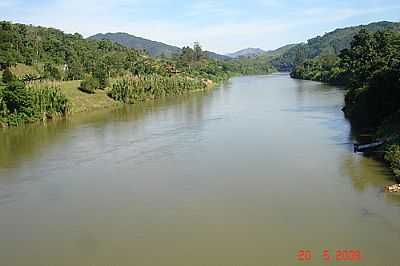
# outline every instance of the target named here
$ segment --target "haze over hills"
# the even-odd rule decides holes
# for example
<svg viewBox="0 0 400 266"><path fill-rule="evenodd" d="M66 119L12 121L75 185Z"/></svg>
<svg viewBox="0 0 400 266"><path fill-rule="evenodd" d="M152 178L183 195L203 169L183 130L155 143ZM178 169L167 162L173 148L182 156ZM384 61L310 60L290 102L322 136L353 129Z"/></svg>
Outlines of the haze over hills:
<svg viewBox="0 0 400 266"><path fill-rule="evenodd" d="M225 56L228 56L232 58L249 57L256 57L267 53L267 52L259 48L246 48L233 53L228 54Z"/></svg>
<svg viewBox="0 0 400 266"><path fill-rule="evenodd" d="M87 39L96 40L101 40L105 39L120 44L129 48L133 48L148 51L149 55L154 57L163 56L170 57L177 54L181 54L181 48L156 41L150 40L132 35L127 33L119 32L117 33L108 33L104 34L100 33L92 36ZM217 60L225 60L229 59L229 57L212 52L206 50L205 52L209 58Z"/></svg>
<svg viewBox="0 0 400 266"><path fill-rule="evenodd" d="M279 56L283 54L298 44L288 44L277 49L273 50L266 51L262 49L258 48L249 48L245 49L232 53L225 55L235 59L240 58L246 57L247 58L252 58L260 56L265 56L274 57Z"/></svg>

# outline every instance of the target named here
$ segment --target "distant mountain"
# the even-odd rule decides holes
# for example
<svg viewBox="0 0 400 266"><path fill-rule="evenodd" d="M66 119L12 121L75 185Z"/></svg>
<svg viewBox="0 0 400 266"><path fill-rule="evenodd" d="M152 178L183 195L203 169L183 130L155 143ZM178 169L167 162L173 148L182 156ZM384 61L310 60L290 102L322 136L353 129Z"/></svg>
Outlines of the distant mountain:
<svg viewBox="0 0 400 266"><path fill-rule="evenodd" d="M108 33L104 34L100 33L92 36L87 39L100 40L109 40L113 42L117 43L126 47L132 48L140 50L144 50L148 52L150 56L154 57L163 56L170 57L177 54L181 54L181 48L160 42L150 40L135 36L125 33L120 32L118 33ZM205 50L205 52L209 58L217 60L225 60L229 59L229 57L211 52Z"/></svg>
<svg viewBox="0 0 400 266"><path fill-rule="evenodd" d="M228 60L232 59L230 57L223 55L208 51L205 51L205 55L206 54L208 58L220 61Z"/></svg>
<svg viewBox="0 0 400 266"><path fill-rule="evenodd" d="M339 54L344 48L349 48L354 36L362 29L365 29L372 32L387 30L400 31L400 23L383 21L381 22L377 22L366 25L362 25L351 27L337 29L322 36L318 36L307 41L307 43L298 44L291 47L282 54L271 61L274 67L282 71L290 71L294 67L296 59L300 54L305 59L311 59L317 57L322 54Z"/></svg>
<svg viewBox="0 0 400 266"><path fill-rule="evenodd" d="M266 54L267 52L259 48L249 48L225 55L232 58L237 58L246 57L248 58L257 57L261 55Z"/></svg>
<svg viewBox="0 0 400 266"><path fill-rule="evenodd" d="M141 50L146 50L150 55L155 57L163 55L167 56L171 56L175 54L179 54L181 49L177 47L169 45L159 42L146 39L139 37L134 36L127 33L118 32L120 33L108 33L104 34L100 33L90 37L87 39L102 40L109 40L127 47L136 49Z"/></svg>

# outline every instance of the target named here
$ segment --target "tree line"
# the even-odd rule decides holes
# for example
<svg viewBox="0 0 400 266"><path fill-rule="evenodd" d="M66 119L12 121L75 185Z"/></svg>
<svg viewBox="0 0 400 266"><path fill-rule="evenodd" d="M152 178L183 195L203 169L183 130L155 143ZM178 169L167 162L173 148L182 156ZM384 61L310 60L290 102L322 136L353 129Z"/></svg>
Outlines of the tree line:
<svg viewBox="0 0 400 266"><path fill-rule="evenodd" d="M345 106L343 110L352 123L363 131L374 131L377 136L389 136L391 141L386 147L386 153L385 157L398 177L400 177L400 140L399 136L400 114L400 33L388 30L373 32L362 30L353 38L350 49L343 49L338 56L332 55L322 55L316 58L304 60L293 69L291 76L295 78L313 80L342 85L348 90L345 97Z"/></svg>
<svg viewBox="0 0 400 266"><path fill-rule="evenodd" d="M265 74L272 70L267 61L247 60L218 61L209 59L199 43L195 43L192 47L184 47L181 53L171 58L152 58L146 52L125 47L107 40L91 40L83 38L79 33L67 34L57 29L0 21L0 125L15 125L31 121L37 121L44 117L51 117L50 113L66 114L69 108L65 107L56 110L43 108L43 103L47 101L52 106L69 106L64 97L53 97L60 103L49 102L48 95L62 95L62 88L41 88L50 92L47 94L32 89L29 84L38 80L55 80L62 81L77 80L81 81L79 88L82 92L94 94L98 90L107 88L112 90L108 95L115 99L119 99L124 93L128 93L131 99L141 99L158 97L160 95L172 95L204 87L210 80L216 83L236 74ZM141 82L120 83L115 86L115 80L137 80Z"/></svg>
<svg viewBox="0 0 400 266"><path fill-rule="evenodd" d="M390 117L400 109L400 86L399 82L400 74L400 33L389 31L380 31L373 33L362 29L354 38L351 44L351 48L342 50L338 56L332 55L325 55L312 59L305 60L301 63L292 71L291 76L295 78L312 80L335 84L343 85L349 89L346 98L345 113L357 124L364 127L374 127L379 126L382 121Z"/></svg>

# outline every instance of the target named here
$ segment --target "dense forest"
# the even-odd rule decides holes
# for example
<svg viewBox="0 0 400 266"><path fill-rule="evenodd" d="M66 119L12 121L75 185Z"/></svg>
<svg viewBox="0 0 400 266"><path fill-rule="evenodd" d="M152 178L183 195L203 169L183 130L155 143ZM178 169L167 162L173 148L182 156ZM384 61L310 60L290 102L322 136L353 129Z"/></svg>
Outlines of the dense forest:
<svg viewBox="0 0 400 266"><path fill-rule="evenodd" d="M354 122L362 127L375 127L380 125L382 121L388 118L400 109L400 89L399 84L400 72L400 33L391 31L380 31L373 33L362 29L354 38L349 49L343 49L339 55L321 56L317 58L306 60L298 65L291 73L292 77L297 78L321 81L333 84L341 84L346 86L349 90L346 97L346 101L345 112Z"/></svg>
<svg viewBox="0 0 400 266"><path fill-rule="evenodd" d="M200 44L195 43L193 47L183 47L175 56L153 58L147 52L127 47L108 40L102 40L85 39L79 34L66 34L56 29L19 24L3 21L0 25L0 73L1 77L0 88L0 126L16 125L26 122L35 121L64 115L68 113L71 105L76 105L73 99L69 99L66 88L78 83L76 89L83 93L92 94L97 93L107 95L115 100L130 103L171 95L180 94L192 90L205 89L233 75L244 74L266 74L273 70L271 66L266 60L251 59L222 61L210 59L209 53L202 50ZM72 92L76 99L84 97ZM129 95L129 100L121 95Z"/></svg>
<svg viewBox="0 0 400 266"><path fill-rule="evenodd" d="M32 66L33 73L39 75L32 78L44 78L60 80L75 80L84 78L85 74L100 75L100 73L104 73L111 77L129 73L138 75L141 74L156 73L162 75L168 74L175 66L171 66L172 63L167 60L157 60L150 57L146 54L136 49L130 49L118 44L105 40L94 41L84 39L80 34L65 34L59 30L48 28L29 26L21 24L14 24L7 22L1 22L0 25L0 69L2 70L20 64ZM202 51L197 50L203 55L196 60L189 59L186 55L184 64L179 65L183 67L189 64L193 67L196 66L201 66L203 71L199 71L200 74L206 74L207 78L218 72L217 68L212 60L207 60ZM199 61L202 60L201 64L192 64L195 61ZM181 69L182 72L187 69Z"/></svg>
<svg viewBox="0 0 400 266"><path fill-rule="evenodd" d="M322 56L328 57L333 55L337 55L344 49L348 49L355 35L362 30L366 30L371 32L384 31L382 30L400 31L400 23L396 23L383 21L372 23L367 25L363 25L338 29L320 36L311 39L304 43L292 46L283 53L271 59L272 66L281 71L290 71L300 63L307 59L313 59Z"/></svg>
<svg viewBox="0 0 400 266"><path fill-rule="evenodd" d="M397 176L400 177L400 142L399 134L400 116L400 33L390 30L371 32L363 29L353 38L349 49L344 49L337 55L325 55L303 61L292 71L291 76L295 78L313 80L342 85L348 89L345 99L344 112L354 126L364 131L375 131L377 136L389 139L386 149L386 157Z"/></svg>

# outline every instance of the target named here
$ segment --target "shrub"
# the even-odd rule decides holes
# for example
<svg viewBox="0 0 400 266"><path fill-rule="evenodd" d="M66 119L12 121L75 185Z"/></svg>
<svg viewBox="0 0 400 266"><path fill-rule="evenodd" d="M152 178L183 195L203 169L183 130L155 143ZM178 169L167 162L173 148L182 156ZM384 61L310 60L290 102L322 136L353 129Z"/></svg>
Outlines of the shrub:
<svg viewBox="0 0 400 266"><path fill-rule="evenodd" d="M16 78L11 71L10 68L6 68L3 73L2 79L3 83L6 83L7 84L16 80Z"/></svg>
<svg viewBox="0 0 400 266"><path fill-rule="evenodd" d="M169 77L165 77L157 75L147 75L131 78L127 78L117 81L108 95L115 100L124 102L125 103L133 103L143 101L147 99L153 99L171 95L180 95L192 90L201 90L206 88L206 84L202 81L198 79L191 79L184 77L175 76Z"/></svg>
<svg viewBox="0 0 400 266"><path fill-rule="evenodd" d="M44 115L51 118L53 115L57 115L64 116L68 113L69 108L69 104L68 100L64 94L56 87L45 87L38 89L31 89L35 111L35 113L39 114L43 117Z"/></svg>
<svg viewBox="0 0 400 266"><path fill-rule="evenodd" d="M63 116L67 114L69 107L67 98L60 92L58 88L52 87L48 87L37 89L25 87L24 83L20 82L13 82L1 91L0 92L0 124L16 125L27 122L33 122L42 119L52 118L55 115Z"/></svg>
<svg viewBox="0 0 400 266"><path fill-rule="evenodd" d="M61 74L58 68L52 64L48 63L44 65L44 76L46 79L55 80L61 80L62 78Z"/></svg>
<svg viewBox="0 0 400 266"><path fill-rule="evenodd" d="M98 80L95 78L91 76L87 76L81 83L79 89L80 90L84 92L94 94L96 89L98 89L100 88L100 84Z"/></svg>
<svg viewBox="0 0 400 266"><path fill-rule="evenodd" d="M400 146L395 144L393 144L388 147L385 152L385 160L388 162L396 177L399 178L400 176Z"/></svg>
<svg viewBox="0 0 400 266"><path fill-rule="evenodd" d="M93 75L94 78L98 80L99 84L99 89L103 89L107 87L109 84L108 79L108 75L106 69L103 67L97 67L94 72Z"/></svg>
<svg viewBox="0 0 400 266"><path fill-rule="evenodd" d="M113 86L112 90L108 93L109 97L113 98L114 100L119 101L126 103L129 103L130 98L132 98L132 96L131 94L133 93L132 89L130 89L128 80L126 79L121 79L123 80L118 80Z"/></svg>
<svg viewBox="0 0 400 266"><path fill-rule="evenodd" d="M4 88L2 92L2 97L6 107L11 113L24 113L30 116L34 113L33 104L33 100L31 92L27 90L23 82L18 81L14 81Z"/></svg>
<svg viewBox="0 0 400 266"><path fill-rule="evenodd" d="M2 89L0 89L0 118L6 116L8 111L6 104L3 98Z"/></svg>

